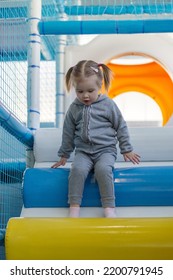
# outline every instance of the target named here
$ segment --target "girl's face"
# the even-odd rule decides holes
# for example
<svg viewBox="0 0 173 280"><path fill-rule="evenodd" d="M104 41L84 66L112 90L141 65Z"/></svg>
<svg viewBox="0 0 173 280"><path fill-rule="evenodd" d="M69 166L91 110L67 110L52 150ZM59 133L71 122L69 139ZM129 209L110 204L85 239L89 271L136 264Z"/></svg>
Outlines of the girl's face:
<svg viewBox="0 0 173 280"><path fill-rule="evenodd" d="M92 75L92 76L85 78L79 79L75 79L73 84L76 92L77 97L79 100L79 101L88 106L90 105L98 99L98 96L101 85L99 87L99 84L98 79L96 75Z"/></svg>

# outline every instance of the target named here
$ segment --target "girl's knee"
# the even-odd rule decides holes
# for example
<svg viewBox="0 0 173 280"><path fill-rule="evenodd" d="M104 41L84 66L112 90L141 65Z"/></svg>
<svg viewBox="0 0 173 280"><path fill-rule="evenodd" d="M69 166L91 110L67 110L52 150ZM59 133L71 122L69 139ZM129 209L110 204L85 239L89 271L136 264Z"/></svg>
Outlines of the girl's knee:
<svg viewBox="0 0 173 280"><path fill-rule="evenodd" d="M70 177L81 178L86 179L87 175L88 175L88 171L84 168L81 166L74 166L73 168L72 166L70 173Z"/></svg>
<svg viewBox="0 0 173 280"><path fill-rule="evenodd" d="M97 166L97 168L95 168L95 173L96 177L99 176L99 177L102 176L106 176L110 174L112 174L112 167L110 166L105 166L101 165L103 166Z"/></svg>

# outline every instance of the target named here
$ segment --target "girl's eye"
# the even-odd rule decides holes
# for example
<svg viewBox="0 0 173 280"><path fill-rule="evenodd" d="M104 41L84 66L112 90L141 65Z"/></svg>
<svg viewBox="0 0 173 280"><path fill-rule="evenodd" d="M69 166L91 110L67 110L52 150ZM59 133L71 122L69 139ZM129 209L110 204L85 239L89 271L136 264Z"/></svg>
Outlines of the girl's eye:
<svg viewBox="0 0 173 280"><path fill-rule="evenodd" d="M95 90L89 90L90 94L91 93Z"/></svg>
<svg viewBox="0 0 173 280"><path fill-rule="evenodd" d="M76 91L80 94L82 94L84 92L82 91Z"/></svg>

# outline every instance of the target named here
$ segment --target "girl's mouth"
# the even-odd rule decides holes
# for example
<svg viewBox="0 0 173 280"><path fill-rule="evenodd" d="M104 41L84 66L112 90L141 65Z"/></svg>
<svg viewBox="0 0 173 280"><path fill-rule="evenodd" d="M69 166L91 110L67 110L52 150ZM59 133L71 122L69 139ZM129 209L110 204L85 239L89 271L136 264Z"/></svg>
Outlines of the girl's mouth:
<svg viewBox="0 0 173 280"><path fill-rule="evenodd" d="M89 100L84 100L83 102L87 104L91 101Z"/></svg>

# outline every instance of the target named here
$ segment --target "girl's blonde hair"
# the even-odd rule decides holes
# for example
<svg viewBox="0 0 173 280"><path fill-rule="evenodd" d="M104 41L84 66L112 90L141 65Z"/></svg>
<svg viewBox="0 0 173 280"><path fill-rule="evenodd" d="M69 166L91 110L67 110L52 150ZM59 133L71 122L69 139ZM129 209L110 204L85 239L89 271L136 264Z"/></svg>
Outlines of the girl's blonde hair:
<svg viewBox="0 0 173 280"><path fill-rule="evenodd" d="M77 79L89 77L93 75L96 75L98 78L98 85L101 89L102 84L102 80L104 83L104 87L107 92L108 90L111 82L112 76L112 72L105 64L99 63L99 64L91 60L81 60L83 61L79 61L75 66L70 68L67 72L65 78L65 84L68 92L69 92L73 85L74 80Z"/></svg>

